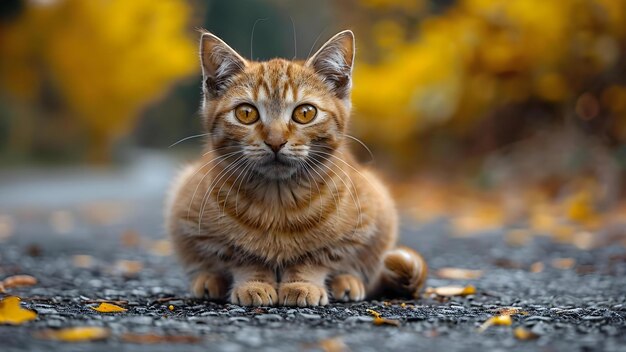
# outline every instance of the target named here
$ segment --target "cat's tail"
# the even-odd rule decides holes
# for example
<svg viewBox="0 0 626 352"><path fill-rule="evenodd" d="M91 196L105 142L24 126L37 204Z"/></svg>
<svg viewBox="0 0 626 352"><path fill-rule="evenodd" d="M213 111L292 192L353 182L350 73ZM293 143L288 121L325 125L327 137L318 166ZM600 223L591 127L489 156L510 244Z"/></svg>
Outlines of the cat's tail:
<svg viewBox="0 0 626 352"><path fill-rule="evenodd" d="M383 266L376 287L372 292L372 298L386 297L393 298L408 298L410 299L419 298L422 289L426 280L428 269L426 262L420 254L410 248L401 246L388 251L383 258Z"/></svg>

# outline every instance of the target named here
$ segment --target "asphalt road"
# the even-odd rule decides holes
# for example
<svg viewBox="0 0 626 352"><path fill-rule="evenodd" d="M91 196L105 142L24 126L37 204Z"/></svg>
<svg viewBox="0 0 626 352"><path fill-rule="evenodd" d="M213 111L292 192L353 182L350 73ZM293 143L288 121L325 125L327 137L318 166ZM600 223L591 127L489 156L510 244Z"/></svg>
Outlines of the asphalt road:
<svg viewBox="0 0 626 352"><path fill-rule="evenodd" d="M546 237L536 237L524 247L508 246L499 231L466 238L452 237L445 219L419 225L406 221L402 231L402 242L421 251L432 268L453 267L483 270L483 277L470 280L450 280L431 276L426 285L433 287L473 284L478 291L474 295L444 299L426 298L415 301L378 301L353 304L334 304L318 308L244 308L228 304L218 304L190 298L186 280L162 239L161 204L164 186L171 175L172 165L155 159L136 169L91 175L89 170L58 171L41 180L38 170L2 175L0 182L0 237L0 278L18 274L30 274L40 281L34 286L10 289L9 293L23 298L23 306L37 311L38 319L19 326L0 325L0 351L52 350L67 351L172 351L240 351L253 349L263 351L319 350L385 351L513 351L526 350L549 351L626 351L626 249L618 244L591 250L581 250L566 244L556 244ZM109 328L112 335L103 341L76 343L52 341L37 337L40 331L72 326L100 326ZM503 307L518 307L521 314L512 315L512 326L492 326L481 332L477 328ZM98 299L117 301L129 311L120 313L99 313L90 308ZM379 312L385 318L397 321L397 325L375 325L369 309ZM535 339L519 340L512 334L515 327L524 327L535 335ZM153 344L129 340L129 336L158 335ZM147 183L143 170L147 167L157 168L160 172ZM567 269L552 266L560 258L568 258ZM542 272L530 272L529 267L538 262L545 264Z"/></svg>

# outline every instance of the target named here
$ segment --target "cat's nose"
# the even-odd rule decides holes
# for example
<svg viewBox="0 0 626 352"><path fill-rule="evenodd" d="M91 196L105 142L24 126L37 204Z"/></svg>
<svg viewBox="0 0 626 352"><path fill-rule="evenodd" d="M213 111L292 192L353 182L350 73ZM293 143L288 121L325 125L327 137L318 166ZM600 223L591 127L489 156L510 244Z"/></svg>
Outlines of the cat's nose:
<svg viewBox="0 0 626 352"><path fill-rule="evenodd" d="M264 142L274 153L278 153L286 144L287 142L288 141L280 139L282 140L274 140L264 141Z"/></svg>

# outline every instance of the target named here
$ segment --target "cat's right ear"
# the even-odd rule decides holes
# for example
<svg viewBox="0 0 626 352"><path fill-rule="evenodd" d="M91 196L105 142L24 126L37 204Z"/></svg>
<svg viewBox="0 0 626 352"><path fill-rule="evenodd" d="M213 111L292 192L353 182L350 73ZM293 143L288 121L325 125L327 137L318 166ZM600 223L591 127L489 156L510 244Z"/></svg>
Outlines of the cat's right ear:
<svg viewBox="0 0 626 352"><path fill-rule="evenodd" d="M234 76L243 71L248 64L245 59L218 37L208 32L203 32L200 44L200 54L202 66L203 78L203 91L211 97L216 97L222 94L231 82Z"/></svg>

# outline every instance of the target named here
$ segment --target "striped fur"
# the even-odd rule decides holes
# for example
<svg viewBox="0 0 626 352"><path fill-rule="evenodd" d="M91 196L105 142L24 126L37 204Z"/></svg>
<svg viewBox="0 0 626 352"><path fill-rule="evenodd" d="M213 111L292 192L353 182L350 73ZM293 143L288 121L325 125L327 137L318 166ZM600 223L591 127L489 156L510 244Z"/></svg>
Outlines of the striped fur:
<svg viewBox="0 0 626 352"><path fill-rule="evenodd" d="M345 136L351 108L349 95L355 39L350 31L344 31L332 38L309 61L300 62L275 59L264 62L246 61L218 38L209 33L203 33L201 48L204 78L203 123L208 135L205 154L183 170L173 186L166 211L167 227L182 263L192 277L192 292L198 296L208 295L210 299L228 299L233 303L245 305L322 305L328 302L327 286L336 300L362 300L369 294L381 291L381 282L390 287L389 278L398 281L398 271L385 270L386 254L396 246L397 218L394 204L386 189L374 173L358 164L347 149ZM260 120L250 125L239 123L233 110L243 102L258 108ZM317 116L305 126L291 120L294 107L306 103L317 107ZM421 258L403 266L420 265L424 274L410 280L424 281L426 267ZM266 145L267 140L285 144L277 154ZM396 268L398 257L390 261ZM407 270L413 274L421 270Z"/></svg>

